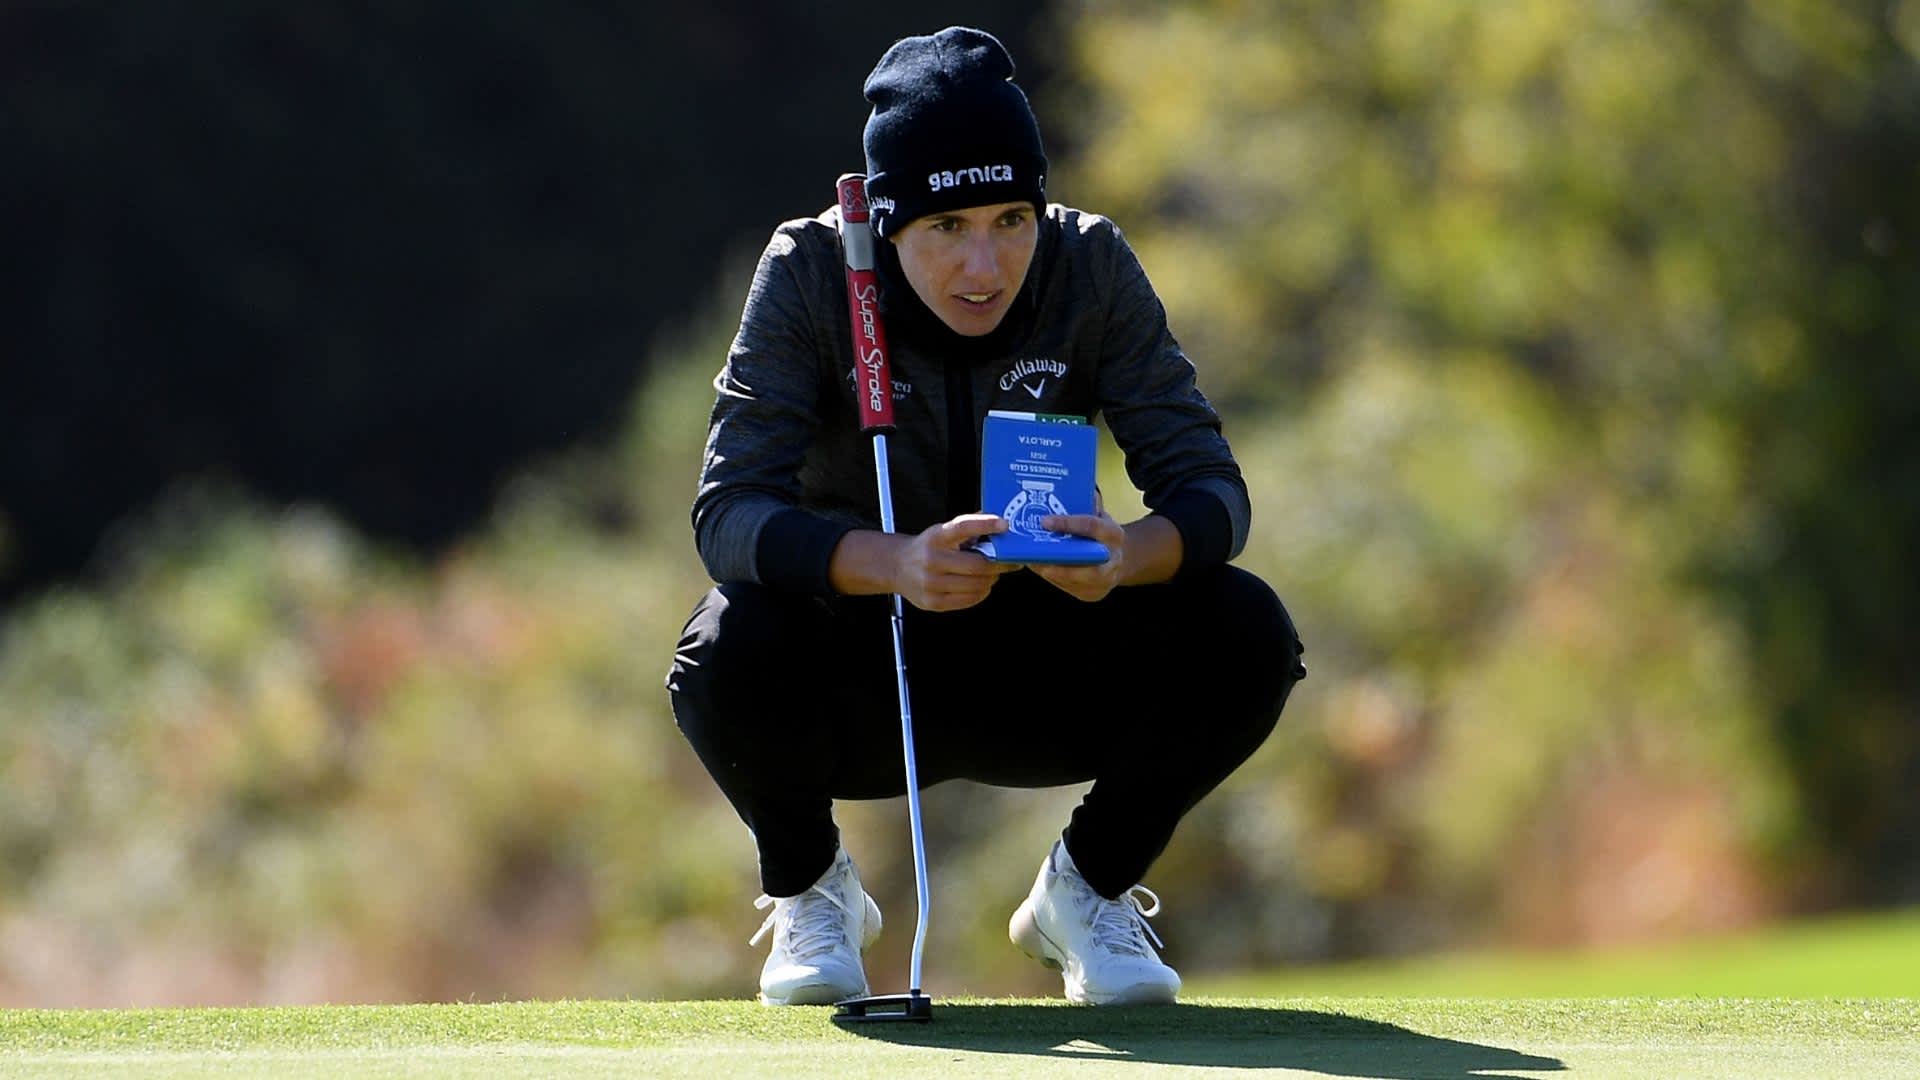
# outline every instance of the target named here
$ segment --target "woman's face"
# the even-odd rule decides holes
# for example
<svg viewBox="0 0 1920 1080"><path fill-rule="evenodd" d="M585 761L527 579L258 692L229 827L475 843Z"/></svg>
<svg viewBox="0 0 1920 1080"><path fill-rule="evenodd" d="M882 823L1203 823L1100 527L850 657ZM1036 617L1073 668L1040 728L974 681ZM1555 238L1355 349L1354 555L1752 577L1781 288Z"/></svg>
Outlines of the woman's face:
<svg viewBox="0 0 1920 1080"><path fill-rule="evenodd" d="M1023 201L938 212L913 220L893 238L905 276L922 302L956 333L967 336L985 335L999 326L1023 284L1035 250L1038 232L1034 205Z"/></svg>

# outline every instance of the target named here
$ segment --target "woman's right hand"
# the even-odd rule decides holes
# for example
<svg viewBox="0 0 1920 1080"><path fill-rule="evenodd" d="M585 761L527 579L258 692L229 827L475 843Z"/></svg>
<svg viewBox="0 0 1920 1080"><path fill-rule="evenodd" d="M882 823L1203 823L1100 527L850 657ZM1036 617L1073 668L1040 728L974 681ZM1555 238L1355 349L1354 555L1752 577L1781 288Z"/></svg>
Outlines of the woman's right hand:
<svg viewBox="0 0 1920 1080"><path fill-rule="evenodd" d="M892 590L916 607L928 611L958 611L983 602L999 575L1022 568L1019 564L997 563L963 547L968 541L1005 532L1009 523L995 514L966 514L925 529L901 546L892 576Z"/></svg>

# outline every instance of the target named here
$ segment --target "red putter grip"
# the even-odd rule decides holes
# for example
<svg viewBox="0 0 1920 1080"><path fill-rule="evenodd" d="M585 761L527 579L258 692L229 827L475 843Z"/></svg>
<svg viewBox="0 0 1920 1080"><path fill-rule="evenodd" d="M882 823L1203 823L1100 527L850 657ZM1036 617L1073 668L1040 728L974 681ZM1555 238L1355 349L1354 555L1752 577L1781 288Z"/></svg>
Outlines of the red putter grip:
<svg viewBox="0 0 1920 1080"><path fill-rule="evenodd" d="M855 396L863 431L874 435L894 428L889 355L882 316L878 305L878 286L874 268L874 237L870 227L864 174L844 174L837 182L842 247L845 261L850 322L855 355Z"/></svg>

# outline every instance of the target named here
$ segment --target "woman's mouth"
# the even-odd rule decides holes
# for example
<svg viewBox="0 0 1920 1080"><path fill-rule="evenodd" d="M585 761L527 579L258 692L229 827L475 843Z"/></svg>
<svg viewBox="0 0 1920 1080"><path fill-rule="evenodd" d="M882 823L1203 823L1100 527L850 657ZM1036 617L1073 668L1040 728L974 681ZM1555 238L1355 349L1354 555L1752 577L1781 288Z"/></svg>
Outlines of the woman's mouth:
<svg viewBox="0 0 1920 1080"><path fill-rule="evenodd" d="M966 307L973 310L983 310L991 307L1000 296L1000 292L996 290L991 292L951 294Z"/></svg>

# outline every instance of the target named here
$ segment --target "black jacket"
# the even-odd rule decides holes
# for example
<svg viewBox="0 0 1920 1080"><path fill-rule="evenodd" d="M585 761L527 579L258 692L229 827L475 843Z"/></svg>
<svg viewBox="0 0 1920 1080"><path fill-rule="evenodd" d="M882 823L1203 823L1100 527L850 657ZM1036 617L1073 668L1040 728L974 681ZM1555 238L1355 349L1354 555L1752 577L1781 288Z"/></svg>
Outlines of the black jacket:
<svg viewBox="0 0 1920 1080"><path fill-rule="evenodd" d="M981 424L990 408L1073 414L1103 421L1125 455L1127 473L1151 510L1170 519L1182 533L1185 569L1229 560L1245 545L1250 514L1246 488L1212 407L1195 385L1195 370L1167 328L1164 309L1119 228L1104 217L1053 204L1038 222L1040 234L1021 298L994 335L970 341L926 324L933 318L900 284L887 299L896 431L888 440L897 531L911 533L978 508L977 451ZM879 528L873 451L856 418L848 306L836 208L779 225L760 260L728 359L715 381L717 393L692 517L699 552L713 580L757 582L826 595L828 560L841 535L854 528Z"/></svg>

